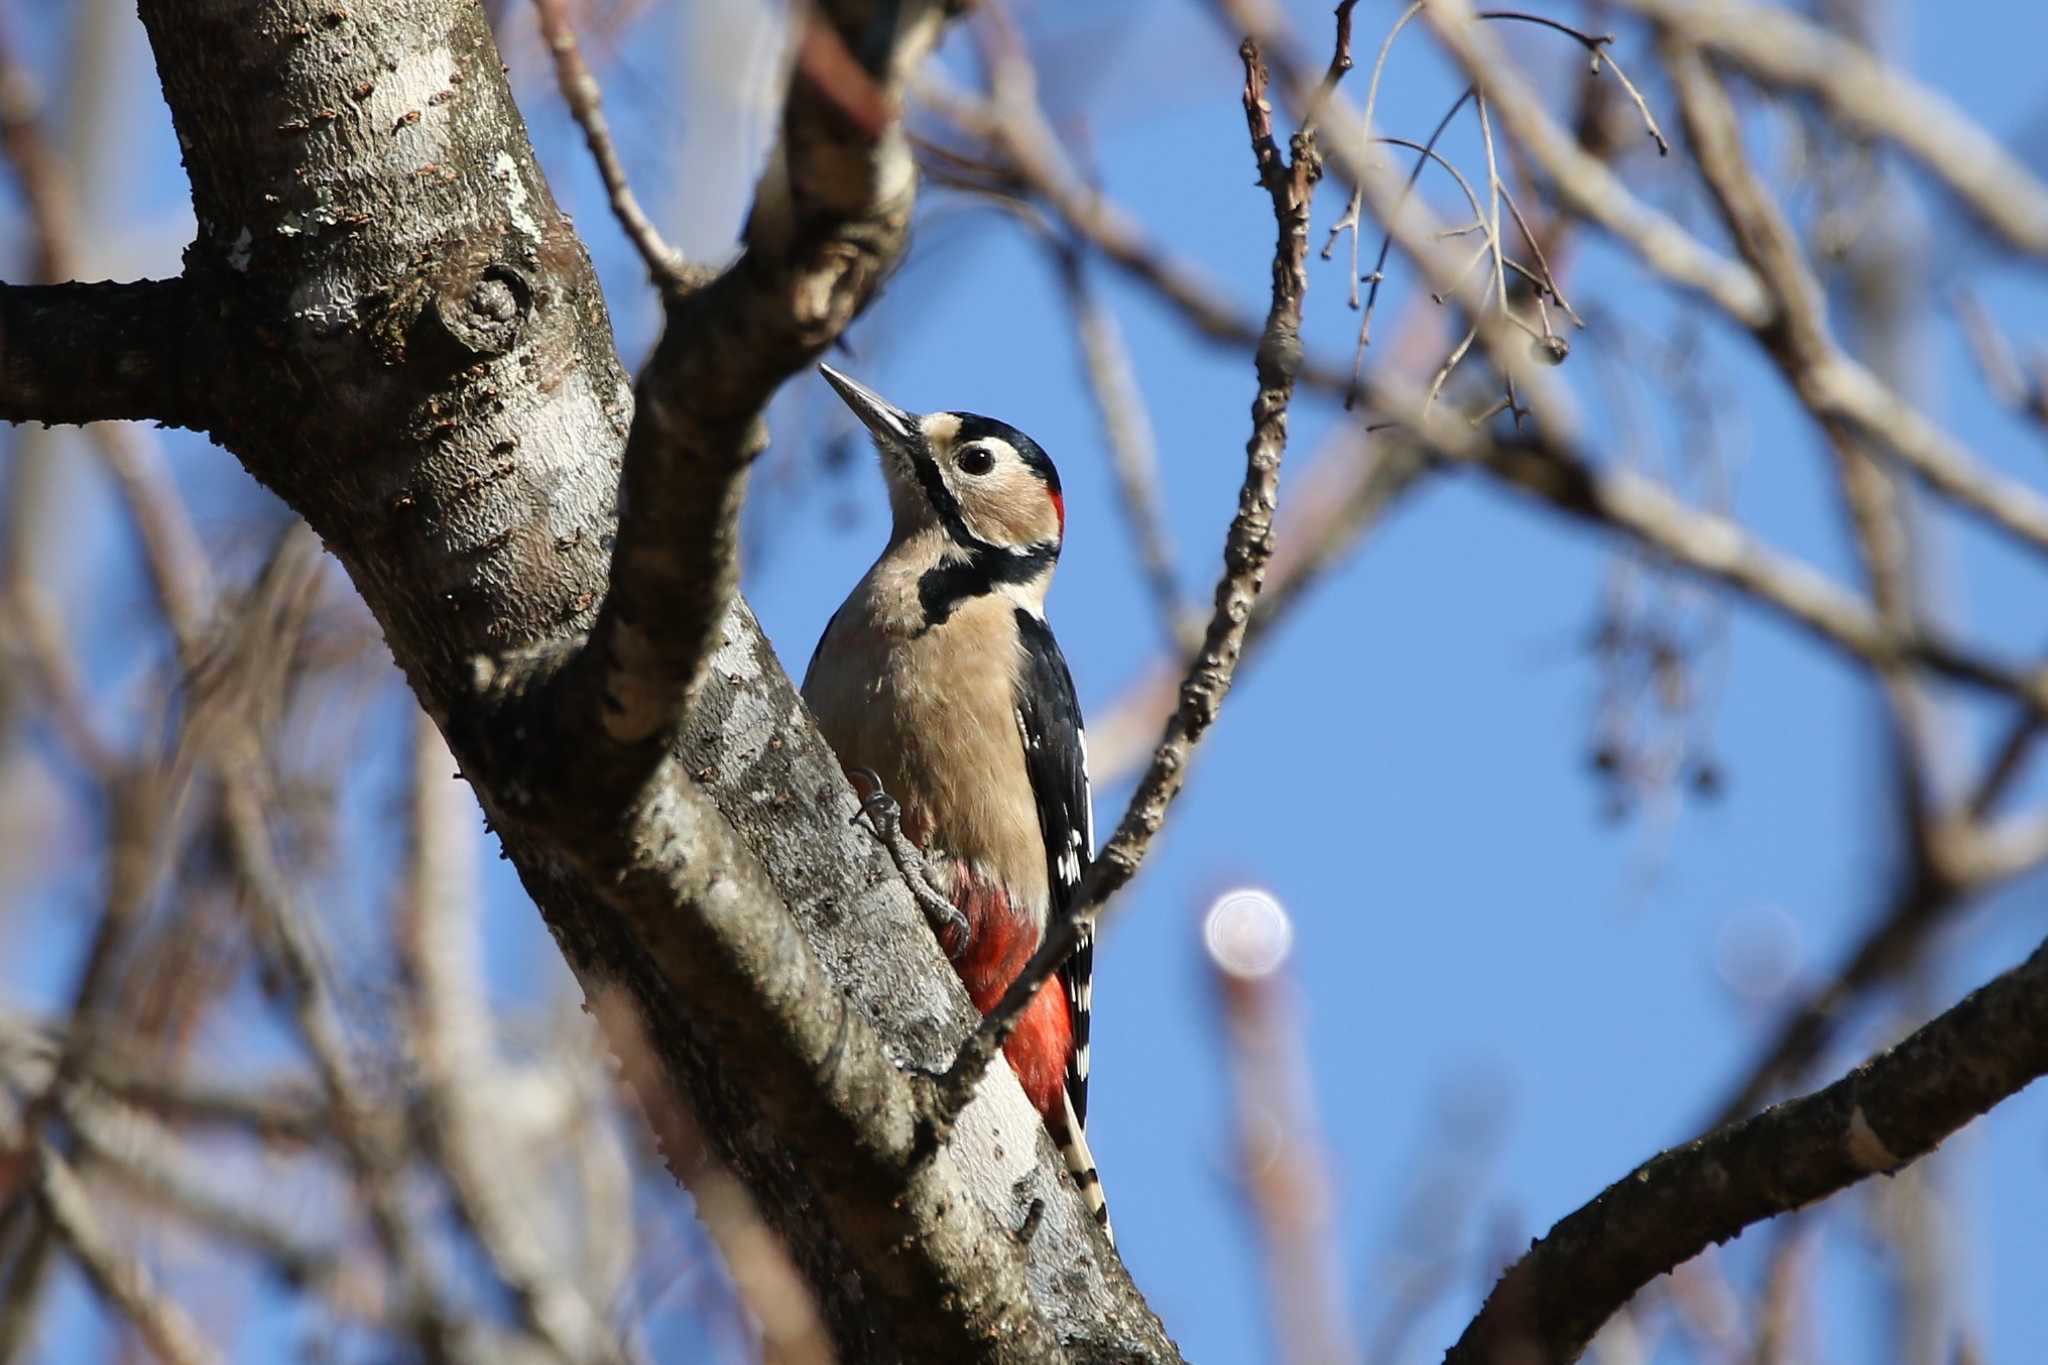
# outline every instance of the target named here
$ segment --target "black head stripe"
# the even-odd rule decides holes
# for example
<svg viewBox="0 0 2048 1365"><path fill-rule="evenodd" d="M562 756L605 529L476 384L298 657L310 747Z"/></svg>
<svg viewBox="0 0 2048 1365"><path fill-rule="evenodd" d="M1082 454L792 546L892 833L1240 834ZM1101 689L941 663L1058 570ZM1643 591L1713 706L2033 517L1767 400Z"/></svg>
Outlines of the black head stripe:
<svg viewBox="0 0 2048 1365"><path fill-rule="evenodd" d="M1057 544L1038 544L1012 550L979 538L967 525L963 509L930 453L920 448L911 459L921 487L952 542L969 552L975 575L991 583L1028 581L1046 563L1058 557ZM997 439L1011 447L1053 495L1061 492L1057 471L1041 447L1023 432L997 420L975 414L956 413L959 425L953 439L956 447L980 439Z"/></svg>
<svg viewBox="0 0 2048 1365"><path fill-rule="evenodd" d="M924 493L948 534L956 543L971 548L982 544L967 528L959 502L945 481L936 461L919 442L921 447L912 454L912 464Z"/></svg>
<svg viewBox="0 0 2048 1365"><path fill-rule="evenodd" d="M962 444L976 439L991 438L1002 440L1016 450L1020 458L1041 480L1052 494L1062 492L1057 470L1047 454L1032 438L1006 423L979 414L957 413L960 424L955 439Z"/></svg>

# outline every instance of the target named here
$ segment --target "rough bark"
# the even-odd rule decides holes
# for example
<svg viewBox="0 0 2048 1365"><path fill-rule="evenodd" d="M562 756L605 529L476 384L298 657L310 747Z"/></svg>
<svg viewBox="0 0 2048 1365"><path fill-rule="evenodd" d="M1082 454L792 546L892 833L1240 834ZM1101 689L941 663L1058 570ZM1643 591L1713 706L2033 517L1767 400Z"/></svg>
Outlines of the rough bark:
<svg viewBox="0 0 2048 1365"><path fill-rule="evenodd" d="M709 624L687 623L716 646L697 670L683 729L630 764L582 762L579 667L611 582L622 466L635 408L588 259L539 172L480 7L465 0L144 0L141 6L190 176L198 227L179 283L0 291L0 417L53 421L140 416L202 427L306 518L351 574L417 695L437 722L586 991L631 998L669 1084L694 1110L806 1269L844 1360L1173 1360L1178 1356L1075 1196L1033 1112L1007 1077L987 1087L946 1145L933 1147L919 1071L944 1065L974 1016L887 859L848 823L854 801L751 613L713 583ZM900 246L900 229L864 242L854 289L759 347L754 365L703 366L660 394L665 429L711 432L726 469L695 465L690 477L737 481L768 394L861 306ZM731 296L757 308L802 255L871 204L829 180L794 185L798 205L825 203L822 228L800 213L755 236L729 279L671 308L668 351L689 351L693 319ZM876 78L904 51L897 5L825 5L835 40ZM98 354L92 386L53 370L51 354ZM829 126L800 70L792 111ZM661 668L665 686L692 657L688 640ZM852 128L839 141L875 143L887 130ZM1042 1200L1031 1237L1012 1234Z"/></svg>
<svg viewBox="0 0 2048 1365"><path fill-rule="evenodd" d="M1597 1330L1647 1282L1756 1222L1797 1209L1877 1174L1890 1176L1929 1153L1957 1130L2048 1072L2048 943L1899 1043L1822 1090L1764 1111L1648 1160L1556 1225L1504 1274L1480 1312L1446 1356L1446 1365L1568 1365L1579 1358Z"/></svg>

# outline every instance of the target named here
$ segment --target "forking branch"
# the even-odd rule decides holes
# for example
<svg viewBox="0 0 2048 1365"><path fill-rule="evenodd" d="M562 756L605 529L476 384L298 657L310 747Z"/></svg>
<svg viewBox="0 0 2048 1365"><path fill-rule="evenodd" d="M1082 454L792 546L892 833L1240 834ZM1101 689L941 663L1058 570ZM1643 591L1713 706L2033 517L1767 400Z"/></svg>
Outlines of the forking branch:
<svg viewBox="0 0 2048 1365"><path fill-rule="evenodd" d="M1322 170L1313 124L1304 122L1284 156L1273 131L1267 71L1257 43L1247 38L1239 51L1245 72L1243 103L1260 183L1271 201L1277 229L1270 308L1255 362L1259 382L1237 511L1226 534L1213 614L1183 681L1178 704L1114 834L1090 867L1070 909L1053 919L1037 951L965 1043L936 1088L934 1127L944 1134L966 1105L1028 1003L1075 950L1082 931L1106 901L1132 879L1187 777L1193 751L1210 728L1233 681L1249 622L1273 551L1272 530L1280 464L1288 437L1288 413L1301 354L1300 326L1307 271L1310 203ZM1348 67L1349 5L1340 8L1338 54L1325 79L1331 89Z"/></svg>

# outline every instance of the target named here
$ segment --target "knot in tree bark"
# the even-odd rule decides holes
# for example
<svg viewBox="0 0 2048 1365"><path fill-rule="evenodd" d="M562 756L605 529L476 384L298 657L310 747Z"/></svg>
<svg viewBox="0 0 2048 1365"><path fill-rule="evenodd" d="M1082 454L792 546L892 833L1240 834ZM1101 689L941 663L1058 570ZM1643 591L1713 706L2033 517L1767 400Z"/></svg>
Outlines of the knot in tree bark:
<svg viewBox="0 0 2048 1365"><path fill-rule="evenodd" d="M503 262L491 262L473 275L467 275L436 290L425 313L437 330L467 358L499 355L511 349L522 333L532 308L533 288L524 273Z"/></svg>

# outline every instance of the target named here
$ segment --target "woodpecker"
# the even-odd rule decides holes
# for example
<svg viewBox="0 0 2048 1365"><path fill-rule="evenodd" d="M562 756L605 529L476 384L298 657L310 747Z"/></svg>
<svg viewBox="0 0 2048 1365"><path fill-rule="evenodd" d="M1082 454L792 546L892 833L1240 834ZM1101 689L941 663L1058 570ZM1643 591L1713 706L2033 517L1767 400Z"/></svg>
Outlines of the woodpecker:
<svg viewBox="0 0 2048 1365"><path fill-rule="evenodd" d="M977 1010L990 1012L1033 954L1053 917L1069 913L1095 850L1083 725L1069 669L1044 616L1044 602L1064 536L1065 510L1057 470L1035 440L1003 422L966 412L911 414L827 365L820 371L874 437L887 485L894 526L886 548L824 628L801 689L825 736L865 800L885 793L931 880L958 912L939 935ZM1106 1204L1085 1138L1093 937L1088 929L1065 967L1032 998L1005 1047L1006 1058L1041 1115L1098 1222L1109 1232Z"/></svg>

